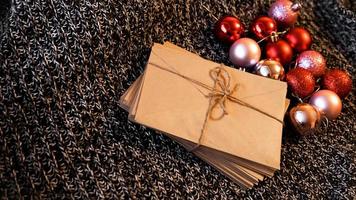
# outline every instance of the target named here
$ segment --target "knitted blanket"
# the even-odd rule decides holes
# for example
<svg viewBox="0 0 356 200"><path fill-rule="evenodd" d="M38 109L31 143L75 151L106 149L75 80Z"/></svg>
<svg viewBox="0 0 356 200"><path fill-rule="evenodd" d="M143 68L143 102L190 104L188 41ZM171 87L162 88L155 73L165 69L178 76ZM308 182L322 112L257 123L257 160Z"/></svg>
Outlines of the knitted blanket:
<svg viewBox="0 0 356 200"><path fill-rule="evenodd" d="M356 2L337 0L302 0L303 7L298 24L308 29L313 37L312 49L319 51L325 56L329 68L343 68L352 75L354 86L353 92L343 102L343 113L319 133L302 139L286 129L283 137L281 169L273 178L266 179L251 190L241 190L236 184L168 138L150 129L128 122L127 113L118 107L119 97L143 71L153 42L170 41L205 58L232 66L228 59L228 47L218 42L212 34L212 28L215 22L214 16L218 18L226 14L237 15L247 27L255 17L267 13L271 0L214 0L206 1L180 0L38 0L32 1L14 0L1 0L0 8L0 197L4 199L34 198L55 199L121 199L233 199L237 198L256 199L352 199L356 194L355 162L356 102L355 96L356 70Z"/></svg>

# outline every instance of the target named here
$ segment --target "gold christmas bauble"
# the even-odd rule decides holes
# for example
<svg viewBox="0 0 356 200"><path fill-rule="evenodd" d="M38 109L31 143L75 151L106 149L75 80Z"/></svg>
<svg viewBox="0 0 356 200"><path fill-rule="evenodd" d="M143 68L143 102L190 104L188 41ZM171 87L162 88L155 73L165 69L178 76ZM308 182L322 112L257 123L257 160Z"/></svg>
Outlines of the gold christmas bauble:
<svg viewBox="0 0 356 200"><path fill-rule="evenodd" d="M269 59L264 59L266 60L262 60L256 64L255 69L255 73L258 75L274 79L278 80L282 80L283 79L285 74L284 69L281 63L277 61Z"/></svg>
<svg viewBox="0 0 356 200"><path fill-rule="evenodd" d="M308 135L312 133L318 128L319 128L321 121L321 115L318 109L311 105L307 103L301 103L291 109L289 113L290 120L292 124L298 133L302 135Z"/></svg>

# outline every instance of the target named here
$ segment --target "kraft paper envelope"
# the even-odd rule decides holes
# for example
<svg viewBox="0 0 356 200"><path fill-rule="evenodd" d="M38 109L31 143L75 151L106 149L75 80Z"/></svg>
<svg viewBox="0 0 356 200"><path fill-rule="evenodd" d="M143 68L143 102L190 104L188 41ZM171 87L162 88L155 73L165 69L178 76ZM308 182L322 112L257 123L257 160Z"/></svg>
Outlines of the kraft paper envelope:
<svg viewBox="0 0 356 200"><path fill-rule="evenodd" d="M227 156L221 153L213 152L213 150L205 147L200 147L198 150L194 151L195 154L221 171L225 174L230 177L234 180L238 180L240 184L244 185L246 187L253 187L251 186L264 177L257 173L238 165L242 160L238 161L238 158L231 156L230 158L226 158ZM130 115L135 117L137 109L138 102L141 98L140 92L141 92L144 84L142 84L144 78L141 75L139 78L121 98L121 106L127 110L131 108ZM188 149L192 147L187 147L189 142L181 142L185 140L182 140L178 137L170 136L175 139L184 146ZM179 50L183 53L187 52L186 51L177 47L177 46L165 43L165 45ZM251 165L251 161L250 164L247 160L243 162L247 166ZM192 57L202 59L194 54L191 54ZM271 169L269 174L269 175L273 174L274 169ZM286 104L287 106L289 102L287 100ZM235 160L233 163L230 159ZM186 58L189 55L185 55ZM154 46L159 46L158 44Z"/></svg>
<svg viewBox="0 0 356 200"><path fill-rule="evenodd" d="M134 120L139 123L187 140L194 143L198 142L209 104L209 100L203 95L208 95L211 91L201 87L177 75L165 70L173 70L186 77L212 87L214 82L209 75L209 71L220 65L204 59L194 59L190 56L176 56L173 50L162 48L156 43L152 49L151 55L144 74L142 87L138 96L135 111ZM209 120L201 144L208 147L275 169L279 169L282 127L282 123L250 108L236 103L228 101L225 109L230 113L220 120ZM283 121L285 99L287 87L284 82L268 79L236 70L225 66L231 77L231 85L239 84L234 97L247 102L254 107Z"/></svg>
<svg viewBox="0 0 356 200"><path fill-rule="evenodd" d="M173 45L172 45L170 46L177 47Z"/></svg>

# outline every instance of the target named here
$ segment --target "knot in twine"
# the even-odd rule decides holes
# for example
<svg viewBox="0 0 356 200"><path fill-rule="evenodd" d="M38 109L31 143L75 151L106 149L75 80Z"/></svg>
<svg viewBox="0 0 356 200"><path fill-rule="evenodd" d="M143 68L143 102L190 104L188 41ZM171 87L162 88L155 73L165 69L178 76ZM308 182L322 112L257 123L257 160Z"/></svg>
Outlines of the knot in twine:
<svg viewBox="0 0 356 200"><path fill-rule="evenodd" d="M230 84L231 78L228 72L222 67L220 66L213 69L209 72L210 77L214 80L214 87L212 91L208 95L204 95L209 98L210 98L210 103L208 111L209 118L213 120L219 120L223 118L224 116L228 114L226 107L226 103L228 100L233 101L233 97L232 94L236 91L237 87L236 83L232 89L230 89ZM213 111L217 109L218 108L220 108L220 113L217 117L213 115Z"/></svg>

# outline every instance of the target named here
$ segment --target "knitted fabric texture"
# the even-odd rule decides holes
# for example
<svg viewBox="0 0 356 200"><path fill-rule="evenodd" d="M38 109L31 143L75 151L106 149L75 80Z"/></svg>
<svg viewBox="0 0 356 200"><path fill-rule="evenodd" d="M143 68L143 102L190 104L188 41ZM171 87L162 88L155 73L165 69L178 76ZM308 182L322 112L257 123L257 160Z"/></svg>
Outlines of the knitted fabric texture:
<svg viewBox="0 0 356 200"><path fill-rule="evenodd" d="M118 107L119 97L143 71L153 42L170 41L205 58L232 66L228 59L228 47L218 42L211 33L215 20L213 16L220 17L226 14L237 15L247 27L257 16L265 14L272 1L250 0L213 0L209 1L171 0L127 0L39 0L35 1L5 0L0 5L0 197L4 199L35 198L61 199L82 198L116 199L120 198L155 199L230 199L234 198L261 199L350 199L356 195L354 151L356 101L354 92L343 101L343 113L320 133L301 139L286 128L283 139L281 169L271 178L265 180L250 190L245 191L207 164L168 138L150 129L128 122L127 113ZM355 5L352 1L330 0L305 0L298 25L308 28L313 37L312 49L319 51L325 56L329 68L342 68L350 73L355 85L356 71L356 22ZM204 10L203 5L211 11Z"/></svg>

